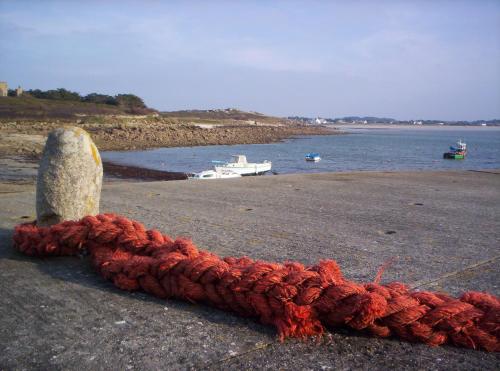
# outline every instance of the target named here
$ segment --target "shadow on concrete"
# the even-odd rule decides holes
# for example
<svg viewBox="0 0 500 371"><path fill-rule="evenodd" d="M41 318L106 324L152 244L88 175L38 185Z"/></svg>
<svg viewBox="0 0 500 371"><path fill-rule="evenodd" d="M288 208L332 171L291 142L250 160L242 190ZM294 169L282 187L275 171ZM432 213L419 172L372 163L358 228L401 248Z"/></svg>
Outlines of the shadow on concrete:
<svg viewBox="0 0 500 371"><path fill-rule="evenodd" d="M13 229L0 228L0 259L12 258L16 258L17 255L21 256L20 253L15 250L12 245L12 241Z"/></svg>
<svg viewBox="0 0 500 371"><path fill-rule="evenodd" d="M304 366L304 362L310 365L320 361L326 364L332 364L334 358L336 362L374 362L386 366L389 361L407 367L407 362L413 362L412 366L420 365L433 366L435 358L450 359L460 363L460 357L470 356L472 364L485 355L475 351L451 347L431 348L421 345L416 346L394 339L375 340L361 332L343 328L334 329L332 337L327 336L319 343L312 339L306 342L296 339L289 339L283 347L278 341L276 330L271 326L260 325L256 318L244 318L201 304L193 304L176 299L162 300L141 292L130 293L119 289L98 275L91 266L89 257L58 257L38 259L25 256L12 247L12 229L0 228L0 263L10 271L0 271L8 276L20 275L25 284L19 285L15 296L26 302L32 288L29 284L30 280L37 281L39 286L46 283L52 286L61 286L61 283L71 283L82 286L109 294L109 301L119 300L115 295L140 303L152 304L157 307L158 314L164 311L165 304L178 316L188 318L180 322L184 324L202 319L215 326L216 331L238 331L233 329L243 327L263 337L264 348L256 347L252 345L248 351L235 357L217 359L210 364L215 369L222 365L238 364L238 362L259 364L270 362L278 366L283 362L293 362L292 366L286 368L292 369L309 368ZM60 295L54 290L50 290L52 302L64 303L66 290L61 290ZM79 303L83 306L91 305L99 313L99 302L88 303L84 299ZM175 346L184 351L183 344L180 339ZM488 364L494 363L494 356L489 356ZM225 326L226 330L217 330L218 325ZM296 367L295 362L303 362L302 367ZM107 318L112 322L115 318L107 314ZM201 346L194 340L193 346L197 347ZM133 312L140 312L140 308L135 307ZM40 336L49 336L42 331ZM167 316L167 320L176 320ZM86 320L92 322L91 317ZM233 367L237 369L246 367Z"/></svg>
<svg viewBox="0 0 500 371"><path fill-rule="evenodd" d="M240 317L236 314L232 314L228 316L226 312L201 303L199 304L193 304L177 299L171 299L163 300L150 295L144 292L137 292L131 293L120 289L116 287L110 282L101 277L92 267L90 261L90 257L75 257L77 256L40 258L25 256L14 248L12 239L13 229L0 228L0 260L8 260L35 264L37 270L54 280L71 282L91 288L108 292L125 297L131 298L131 296L140 301L158 304L158 310L162 310L166 302L173 309L192 313L196 317L202 317L208 321L215 324L224 324L229 325L233 324L236 318L253 330L271 337L276 336L276 331L271 327L262 325L258 323L257 319Z"/></svg>

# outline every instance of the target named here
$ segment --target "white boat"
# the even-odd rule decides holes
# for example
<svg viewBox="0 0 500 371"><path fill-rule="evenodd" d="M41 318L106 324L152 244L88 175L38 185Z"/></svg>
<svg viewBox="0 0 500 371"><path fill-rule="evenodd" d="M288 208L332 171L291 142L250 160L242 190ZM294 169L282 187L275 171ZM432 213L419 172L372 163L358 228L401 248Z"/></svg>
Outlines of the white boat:
<svg viewBox="0 0 500 371"><path fill-rule="evenodd" d="M207 170L197 173L195 173L188 177L188 179L199 180L222 179L236 178L240 178L242 176L241 175L232 171L228 170L218 170L220 171L212 170Z"/></svg>
<svg viewBox="0 0 500 371"><path fill-rule="evenodd" d="M252 175L258 175L262 174L271 170L272 164L270 161L265 161L261 163L248 163L245 155L233 155L231 161L220 164L214 166L215 171L228 170L234 172L243 176Z"/></svg>
<svg viewBox="0 0 500 371"><path fill-rule="evenodd" d="M308 153L305 155L305 159L306 161L317 162L321 160L319 153Z"/></svg>

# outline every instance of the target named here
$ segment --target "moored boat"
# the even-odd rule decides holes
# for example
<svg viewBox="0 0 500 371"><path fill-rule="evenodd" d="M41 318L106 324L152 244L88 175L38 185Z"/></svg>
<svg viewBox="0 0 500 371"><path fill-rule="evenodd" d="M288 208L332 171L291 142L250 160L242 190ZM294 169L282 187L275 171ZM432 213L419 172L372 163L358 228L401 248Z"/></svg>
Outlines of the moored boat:
<svg viewBox="0 0 500 371"><path fill-rule="evenodd" d="M464 141L463 143L461 139L457 142L456 147L452 146L449 147L449 151L444 153L443 156L444 159L465 159L465 157L467 153L467 146L465 142Z"/></svg>
<svg viewBox="0 0 500 371"><path fill-rule="evenodd" d="M308 153L305 155L305 159L306 161L317 162L321 160L320 154L318 153Z"/></svg>
<svg viewBox="0 0 500 371"><path fill-rule="evenodd" d="M188 179L197 180L205 180L220 179L239 178L242 176L241 175L229 170L218 170L220 171L212 170L207 170L196 173L195 173L189 176Z"/></svg>
<svg viewBox="0 0 500 371"><path fill-rule="evenodd" d="M242 176L253 175L260 175L265 173L271 170L272 164L270 161L265 161L261 163L248 163L245 155L233 155L231 162L224 162L220 164L214 166L214 171L229 170ZM215 163L219 163L218 161Z"/></svg>

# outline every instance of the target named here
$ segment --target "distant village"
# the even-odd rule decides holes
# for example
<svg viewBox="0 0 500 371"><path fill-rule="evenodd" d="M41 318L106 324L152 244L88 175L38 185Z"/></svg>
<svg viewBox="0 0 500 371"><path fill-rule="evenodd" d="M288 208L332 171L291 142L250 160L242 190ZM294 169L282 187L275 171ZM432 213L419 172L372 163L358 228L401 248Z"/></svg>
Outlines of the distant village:
<svg viewBox="0 0 500 371"><path fill-rule="evenodd" d="M468 121L453 121L431 120L398 120L390 118L368 117L362 117L354 116L339 118L323 118L319 117L313 118L297 116L291 116L287 119L297 120L310 125L328 125L333 124L337 125L348 124L362 125L379 124L402 125L414 125L418 126L422 125L445 126L461 125L472 126L500 126L500 119Z"/></svg>

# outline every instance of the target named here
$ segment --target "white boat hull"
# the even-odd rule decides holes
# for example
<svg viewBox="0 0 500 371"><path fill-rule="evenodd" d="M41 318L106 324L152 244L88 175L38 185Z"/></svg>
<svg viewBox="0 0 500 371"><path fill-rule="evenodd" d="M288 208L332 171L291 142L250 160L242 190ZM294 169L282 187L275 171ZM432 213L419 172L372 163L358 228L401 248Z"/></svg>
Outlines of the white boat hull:
<svg viewBox="0 0 500 371"><path fill-rule="evenodd" d="M265 162L263 163L248 163L244 164L232 163L228 163L223 165L219 165L214 167L216 171L229 170L242 176L255 175L260 175L265 173L271 170L272 164L271 162Z"/></svg>
<svg viewBox="0 0 500 371"><path fill-rule="evenodd" d="M218 170L220 171L214 170L208 170L197 173L194 173L193 175L189 177L189 179L196 180L205 180L224 179L237 178L241 178L242 175L239 174L229 170Z"/></svg>

